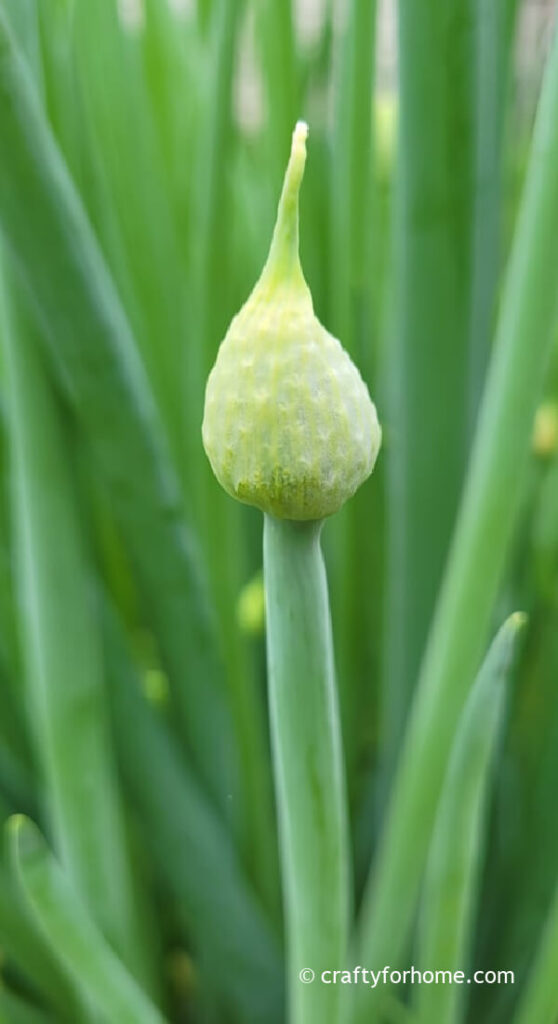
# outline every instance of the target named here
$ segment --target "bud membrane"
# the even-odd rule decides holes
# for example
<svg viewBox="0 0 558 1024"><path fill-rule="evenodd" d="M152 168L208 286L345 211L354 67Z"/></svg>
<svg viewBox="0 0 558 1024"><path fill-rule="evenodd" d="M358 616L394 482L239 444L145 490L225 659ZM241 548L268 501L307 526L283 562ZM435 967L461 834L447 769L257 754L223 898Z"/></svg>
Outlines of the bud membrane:
<svg viewBox="0 0 558 1024"><path fill-rule="evenodd" d="M311 295L301 269L298 251L298 195L306 157L307 126L301 121L296 126L269 257L260 278L245 305L233 319L207 383L202 433L204 446L217 479L230 495L280 519L317 520L334 513L371 473L380 447L381 433L375 409L362 378L340 343L322 326L314 314Z"/></svg>

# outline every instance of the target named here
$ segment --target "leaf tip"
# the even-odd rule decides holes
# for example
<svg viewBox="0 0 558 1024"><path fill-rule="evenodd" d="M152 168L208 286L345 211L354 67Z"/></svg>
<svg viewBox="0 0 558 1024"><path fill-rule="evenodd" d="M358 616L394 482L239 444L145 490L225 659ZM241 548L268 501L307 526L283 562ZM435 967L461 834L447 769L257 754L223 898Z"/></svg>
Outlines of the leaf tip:
<svg viewBox="0 0 558 1024"><path fill-rule="evenodd" d="M520 611L516 611L510 615L506 623L509 629L515 634L522 630L527 626L529 619L527 613Z"/></svg>

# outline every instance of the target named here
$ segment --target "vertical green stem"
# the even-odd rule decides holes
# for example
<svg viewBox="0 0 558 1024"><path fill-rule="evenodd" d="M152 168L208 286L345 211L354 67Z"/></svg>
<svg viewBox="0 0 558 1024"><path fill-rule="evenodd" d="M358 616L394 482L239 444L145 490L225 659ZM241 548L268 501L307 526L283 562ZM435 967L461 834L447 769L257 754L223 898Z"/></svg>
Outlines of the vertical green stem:
<svg viewBox="0 0 558 1024"><path fill-rule="evenodd" d="M376 0L352 0L348 7L346 24L340 39L337 74L337 104L331 162L330 219L331 272L329 282L330 308L330 327L356 361L365 379L370 385L373 360L370 306L372 274L370 256L372 189L372 115L376 14ZM363 551L361 521L366 518L365 531L369 530L375 512L368 499L370 491L357 494L334 521L333 533L338 542L339 572L333 607L336 630L340 697L349 780L358 755L357 741L359 709L366 698L359 690L360 679L363 687L370 688L367 658L370 630L368 621L369 605L363 598L363 583L368 577L374 553L369 544ZM335 253L344 255L339 260L334 257Z"/></svg>
<svg viewBox="0 0 558 1024"><path fill-rule="evenodd" d="M264 528L264 564L268 620L267 635L271 723L278 806L285 904L286 908L291 1024L328 1024L339 1020L339 987L322 984L318 975L324 970L341 969L345 962L349 904L349 873L343 767L326 575L319 542L321 522L298 523L266 517ZM316 972L315 982L305 984L298 976L304 968Z"/></svg>
<svg viewBox="0 0 558 1024"><path fill-rule="evenodd" d="M215 302L215 290L218 285L222 288L226 268L225 247L226 243L227 189L226 175L233 133L233 106L232 101L236 54L244 0L218 0L213 15L210 55L214 69L209 78L207 105L198 140L198 181L195 195L197 210L197 232L192 253L195 288L194 298L196 315L195 334L196 345L191 345L185 355L188 360L186 369L189 377L194 367L198 375L192 377L193 393L187 397L194 403L192 409L187 408L186 439L188 444L191 430L197 439L203 408L204 384L213 361L216 349L227 322L227 314L222 302Z"/></svg>
<svg viewBox="0 0 558 1024"><path fill-rule="evenodd" d="M504 146L506 103L518 0L496 0L492 3L477 0L476 25L478 53L476 75L476 105L477 109L475 147L477 188L474 215L473 270L470 335L470 409L472 423L477 412L488 362L495 310L500 263L502 168Z"/></svg>
<svg viewBox="0 0 558 1024"><path fill-rule="evenodd" d="M284 162L284 154L288 146L293 124L302 111L299 107L298 67L293 19L293 0L282 0L281 4L273 0L261 0L256 6L261 39L262 63L267 109L267 140L273 190L280 186Z"/></svg>
<svg viewBox="0 0 558 1024"><path fill-rule="evenodd" d="M473 141L474 109L474 0L399 0L400 116L395 237L397 325L395 337L388 356L391 391L391 421L394 425L388 484L389 541L387 570L388 598L385 703L382 741L390 770L399 746L455 518L465 464L468 405L467 387L474 158Z"/></svg>
<svg viewBox="0 0 558 1024"><path fill-rule="evenodd" d="M372 107L374 67L376 9L375 0L352 0L341 42L337 80L337 103L331 177L331 237L332 253L343 253L343 259L332 258L330 285L332 328L353 357L360 357L361 350L368 349L370 342L363 328L366 301L370 291L368 269L372 173Z"/></svg>

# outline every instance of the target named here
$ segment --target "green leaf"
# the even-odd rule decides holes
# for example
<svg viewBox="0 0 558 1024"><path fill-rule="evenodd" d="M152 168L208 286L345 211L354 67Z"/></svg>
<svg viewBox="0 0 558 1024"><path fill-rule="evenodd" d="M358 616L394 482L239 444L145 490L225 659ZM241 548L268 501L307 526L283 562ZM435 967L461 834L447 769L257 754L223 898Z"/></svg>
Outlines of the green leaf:
<svg viewBox="0 0 558 1024"><path fill-rule="evenodd" d="M470 325L470 410L473 417L477 414L490 353L499 277L502 260L502 209L506 119L516 17L519 5L518 0L495 0L489 4L480 1L477 5L478 54L476 68L477 106L476 131L476 188L474 218L473 280Z"/></svg>
<svg viewBox="0 0 558 1024"><path fill-rule="evenodd" d="M421 3L405 0L400 4L399 31L400 98L395 223L394 335L386 355L389 384L389 424L392 429L387 488L389 530L387 554L387 638L384 701L383 746L390 772L399 749L457 512L467 453L469 334L474 177L474 116L475 18L476 0L431 0Z"/></svg>
<svg viewBox="0 0 558 1024"><path fill-rule="evenodd" d="M335 118L331 152L329 211L329 266L327 326L350 353L369 387L373 400L377 399L377 383L373 376L374 348L371 326L371 241L376 244L372 220L373 146L373 85L375 66L376 0L352 0L346 7L345 19L337 38L337 50L333 62L335 89ZM359 758L358 735L370 689L369 667L371 632L371 611L368 599L368 581L377 568L374 564L375 546L382 534L375 527L380 500L376 475L373 485L361 489L328 527L329 544L334 543L334 556L338 560L336 585L331 589L337 672L348 783L353 782ZM311 169L313 149L311 129L309 151Z"/></svg>
<svg viewBox="0 0 558 1024"><path fill-rule="evenodd" d="M144 844L149 851L163 885L172 898L177 918L191 940L209 991L213 990L222 1006L232 1007L245 1024L279 1024L283 1019L283 989L279 945L245 877L232 842L188 763L182 756L175 740L143 695L116 618L105 601L104 618L114 725L124 778L130 798L139 815Z"/></svg>
<svg viewBox="0 0 558 1024"><path fill-rule="evenodd" d="M53 1024L53 1018L21 999L9 992L0 989L0 1020L1 1024Z"/></svg>
<svg viewBox="0 0 558 1024"><path fill-rule="evenodd" d="M490 770L502 715L507 679L525 617L516 612L506 622L497 635L482 665L461 717L436 817L436 821L429 853L422 896L417 941L420 970L466 971L470 956L470 945L484 835L484 816L490 779ZM461 985L418 985L414 990L417 1009L417 1024L429 1024L433 1021L456 1024L462 1019L464 997L467 993Z"/></svg>
<svg viewBox="0 0 558 1024"><path fill-rule="evenodd" d="M304 114L300 106L299 72L293 9L293 0L283 0L282 4L271 0L260 0L255 10L264 88L268 113L265 126L268 164L271 169L271 181L273 189L279 194L285 165L285 157L289 150L289 143L296 120Z"/></svg>
<svg viewBox="0 0 558 1024"><path fill-rule="evenodd" d="M2 862L0 866L0 941L4 957L15 962L26 978L30 980L48 1006L55 1010L61 1021L71 1022L78 1010L75 996L70 983L56 961L44 938L38 934L30 913L19 895L11 877Z"/></svg>
<svg viewBox="0 0 558 1024"><path fill-rule="evenodd" d="M241 847L269 907L278 908L276 858L270 844L275 835L264 704L254 676L254 666L244 637L238 629L231 613L243 581L246 552L240 509L234 507L216 484L205 454L199 442L206 382L218 345L227 327L225 302L215 302L215 293L226 295L230 269L225 256L230 220L228 174L234 136L233 111L233 85L244 0L218 0L212 12L208 63L205 70L206 105L196 133L193 227L191 238L191 333L187 356L187 400L185 409L190 474L197 482L197 516L219 625L239 754L244 813Z"/></svg>
<svg viewBox="0 0 558 1024"><path fill-rule="evenodd" d="M115 0L96 0L95 4L76 3L71 31L76 84L87 125L88 151L86 157L91 164L90 177L96 188L87 191L103 245L109 255L158 404L178 467L182 468L184 441L189 439L184 429L185 393L188 376L186 361L189 306L185 299L184 269L169 192L166 185L162 155L143 65L141 27L125 28ZM91 39L102 39L102 46L91 46ZM101 192L101 202L93 193Z"/></svg>
<svg viewBox="0 0 558 1024"><path fill-rule="evenodd" d="M15 48L0 11L0 127L4 156L0 164L0 221L7 249L39 320L52 364L89 442L94 463L108 487L122 532L131 550L149 614L156 630L172 683L175 703L196 764L212 792L227 806L227 794L235 787L230 718L225 704L209 606L194 538L185 525L177 484L154 401L130 328L79 198L39 106L28 73Z"/></svg>
<svg viewBox="0 0 558 1024"><path fill-rule="evenodd" d="M544 925L541 939L530 974L516 1013L513 1018L514 1024L554 1024L558 1016L558 979L556 969L558 957L558 889L557 889Z"/></svg>
<svg viewBox="0 0 558 1024"><path fill-rule="evenodd" d="M533 142L529 171L503 296L496 347L490 369L464 495L450 557L421 672L418 690L383 832L363 907L361 957L371 963L388 962L399 957L412 921L421 876L456 725L469 688L477 670L516 523L524 471L528 462L533 418L553 340L558 294L558 177L554 171L558 150L558 39L556 35L546 69ZM358 1014L369 1014L374 992L357 994ZM437 487L433 485L429 500L437 499Z"/></svg>
<svg viewBox="0 0 558 1024"><path fill-rule="evenodd" d="M109 745L100 640L91 590L91 575L79 522L65 442L58 411L44 373L38 339L14 303L4 331L10 382L10 421L13 450L13 505L22 648L25 666L30 731L36 747L46 789L46 804L58 851L74 884L121 954L132 963L141 977L145 972L141 930L135 912L123 816L114 761Z"/></svg>
<svg viewBox="0 0 558 1024"><path fill-rule="evenodd" d="M30 820L17 815L9 821L10 848L14 870L23 893L43 933L48 939L58 958L108 1024L164 1024L164 1019L150 1002L102 937L64 872L49 851L39 832Z"/></svg>

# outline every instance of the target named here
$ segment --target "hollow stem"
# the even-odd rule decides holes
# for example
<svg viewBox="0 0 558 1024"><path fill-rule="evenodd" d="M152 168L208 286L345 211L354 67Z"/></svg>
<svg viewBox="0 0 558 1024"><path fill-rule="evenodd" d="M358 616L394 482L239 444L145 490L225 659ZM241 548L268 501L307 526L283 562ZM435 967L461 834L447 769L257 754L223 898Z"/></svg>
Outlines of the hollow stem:
<svg viewBox="0 0 558 1024"><path fill-rule="evenodd" d="M273 756L277 797L288 950L288 981L291 1024L330 1024L339 1020L339 986L323 984L319 978L323 970L343 969L346 952L349 904L347 826L339 717L334 672L332 636L326 576L320 545L321 522L297 523L265 516L264 533L264 563L267 609L267 647ZM315 971L314 982L300 980L301 970Z"/></svg>

